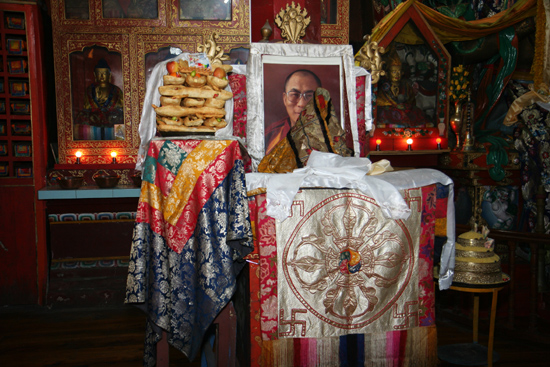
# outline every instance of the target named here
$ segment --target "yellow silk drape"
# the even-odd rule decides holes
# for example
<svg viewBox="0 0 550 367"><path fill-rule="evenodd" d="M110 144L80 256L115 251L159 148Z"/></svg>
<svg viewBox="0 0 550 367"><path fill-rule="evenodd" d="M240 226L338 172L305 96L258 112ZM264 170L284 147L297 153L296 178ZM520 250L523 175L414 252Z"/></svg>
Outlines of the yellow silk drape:
<svg viewBox="0 0 550 367"><path fill-rule="evenodd" d="M525 19L536 15L536 0L520 0L513 5L510 9L499 13L491 17L473 21L466 21L449 17L440 13L433 9L415 0L409 0L402 3L398 6L379 23L373 30L371 40L379 42L384 36L409 9L413 5L425 19L442 43L447 43L453 41L462 41L480 38L499 31L515 24ZM406 41L406 43L422 43L425 41L410 27L404 27L399 37L401 42Z"/></svg>

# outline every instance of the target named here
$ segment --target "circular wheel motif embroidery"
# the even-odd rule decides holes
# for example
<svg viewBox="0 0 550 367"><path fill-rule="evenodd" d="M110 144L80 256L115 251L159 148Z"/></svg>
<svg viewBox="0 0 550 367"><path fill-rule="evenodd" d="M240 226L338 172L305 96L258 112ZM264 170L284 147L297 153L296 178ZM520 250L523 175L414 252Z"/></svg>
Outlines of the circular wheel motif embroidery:
<svg viewBox="0 0 550 367"><path fill-rule="evenodd" d="M411 236L402 221L385 219L373 199L363 195L349 192L334 195L324 200L311 209L297 224L286 242L282 257L284 277L293 293L310 312L323 321L337 327L350 329L361 328L373 322L390 309L401 295L408 284L414 264Z"/></svg>

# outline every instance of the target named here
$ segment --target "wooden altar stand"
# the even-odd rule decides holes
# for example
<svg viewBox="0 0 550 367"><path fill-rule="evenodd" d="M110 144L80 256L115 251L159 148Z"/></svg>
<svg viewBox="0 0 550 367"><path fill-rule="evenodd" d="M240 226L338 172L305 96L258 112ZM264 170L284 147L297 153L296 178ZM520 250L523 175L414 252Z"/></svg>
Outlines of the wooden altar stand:
<svg viewBox="0 0 550 367"><path fill-rule="evenodd" d="M401 193L410 206L413 213L407 221L386 219L377 214L378 207L373 199L354 190L323 188L301 189L294 199L291 216L281 223L266 214L266 193L249 193L251 219L255 234L255 249L251 255L259 266L251 265L250 282L251 365L280 366L340 365L347 363L408 363L414 361L420 366L434 366L437 362L437 338L434 309L435 299L432 278L434 229L436 221L445 220L448 195L440 195L436 184L405 189ZM358 298L368 293L367 286L380 302L371 310L362 310L351 316L354 320L349 327L339 322L338 305L330 303L341 289ZM392 263L386 263L387 269L405 259L401 273L419 295L410 295L394 284L387 284L388 288L372 286L367 282L380 276L376 264L383 263L385 258L392 258ZM356 246L355 237L371 225L379 236L367 237ZM337 286L336 277L349 278L348 284L357 284L357 291L345 285ZM395 243L410 243L410 252L403 256ZM324 322L330 325L315 335L310 332ZM343 260L349 251L353 259L359 259L361 268L351 261ZM393 238L394 247L382 245L383 238ZM361 271L369 271L370 277L360 284ZM335 229L341 221L347 230L347 235L340 235L345 229ZM327 282L327 287L312 291L320 282ZM283 282L290 285L291 291L280 290ZM315 298L321 292L326 292L320 303ZM293 294L298 301L286 306ZM386 317L381 325L376 325L377 318ZM367 301L360 299L356 304L364 306ZM340 241L340 236L348 236L346 241ZM397 239L401 230L405 235ZM406 272L411 272L411 278L407 278ZM392 227L397 235L390 234Z"/></svg>
<svg viewBox="0 0 550 367"><path fill-rule="evenodd" d="M214 334L215 338L212 346L209 340L205 341L202 346L203 354L206 360L207 366L226 367L236 367L237 316L232 302L229 302L212 323L215 328ZM162 334L162 338L157 344L157 367L169 367L169 347L168 338L165 330Z"/></svg>
<svg viewBox="0 0 550 367"><path fill-rule="evenodd" d="M497 353L493 351L494 341L494 333L498 293L501 290L511 281L509 277L501 283L485 285L475 284L453 283L449 289L474 294L473 315L473 338L472 343L445 345L438 348L438 357L443 360L454 364L470 366L486 365L492 367L499 357ZM490 321L488 341L488 347L478 344L479 306L479 294L488 293L492 294L492 298L490 314Z"/></svg>

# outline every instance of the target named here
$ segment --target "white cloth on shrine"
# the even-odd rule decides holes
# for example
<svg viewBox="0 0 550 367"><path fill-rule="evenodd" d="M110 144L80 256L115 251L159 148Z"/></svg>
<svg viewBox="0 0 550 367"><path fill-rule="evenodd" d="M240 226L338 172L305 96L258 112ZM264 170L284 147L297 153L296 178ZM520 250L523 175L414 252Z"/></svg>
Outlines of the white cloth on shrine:
<svg viewBox="0 0 550 367"><path fill-rule="evenodd" d="M368 158L352 157L342 157L336 154L313 151L308 160L306 167L284 174L248 173L246 177L247 190L251 191L260 188L266 188L266 214L278 220L283 221L289 216L294 197L300 188L313 188L317 187L357 189L376 200L386 218L391 219L407 219L411 211L398 190L420 187L438 183L449 187L447 211L447 241L443 248L441 260L440 275L440 289L447 289L451 284L454 272L455 222L453 181L447 176L441 172L433 169L415 169L384 173L375 177L367 174L372 168L372 163Z"/></svg>
<svg viewBox="0 0 550 367"><path fill-rule="evenodd" d="M286 219L290 214L290 209L295 195L301 187L352 188L356 188L375 199L387 218L398 219L404 219L409 216L410 210L398 190L375 177L367 176L373 165L368 158L352 157L343 157L336 154L316 151L312 151L306 167L295 170L291 173L269 175L265 186L267 190L266 201L266 214L280 220ZM247 176L247 186L249 181L249 176Z"/></svg>

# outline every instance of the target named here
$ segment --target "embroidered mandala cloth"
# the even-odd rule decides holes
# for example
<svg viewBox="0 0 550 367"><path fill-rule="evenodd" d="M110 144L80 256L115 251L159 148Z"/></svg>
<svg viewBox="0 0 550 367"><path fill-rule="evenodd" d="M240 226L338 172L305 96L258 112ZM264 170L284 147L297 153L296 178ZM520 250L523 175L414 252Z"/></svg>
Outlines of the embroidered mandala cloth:
<svg viewBox="0 0 550 367"><path fill-rule="evenodd" d="M279 337L327 337L355 333L378 332L412 328L418 325L418 258L421 211L421 192L409 190L409 194L418 199L410 202L411 214L407 220L387 220L374 200L356 191L323 189L302 191L294 198L292 215L284 221L276 221L277 242Z"/></svg>
<svg viewBox="0 0 550 367"><path fill-rule="evenodd" d="M139 305L148 315L145 348L144 365L153 367L156 363L156 343L160 340L163 329L168 335L168 342L193 360L199 351L204 333L220 311L229 301L235 292L236 277L244 265L244 258L253 248L243 164L239 143L235 140L152 140L144 164L142 185L132 243L125 303Z"/></svg>
<svg viewBox="0 0 550 367"><path fill-rule="evenodd" d="M258 261L258 271L250 271L252 365L269 366L332 366L357 365L432 366L437 363L437 334L435 326L433 267L434 233L438 205L436 184L399 190L413 212L407 220L391 220L384 217L372 198L356 190L320 189L307 189L300 191L293 204L291 217L281 223L266 215L266 194L257 194L250 198L251 217L255 231L255 252L250 256Z"/></svg>

